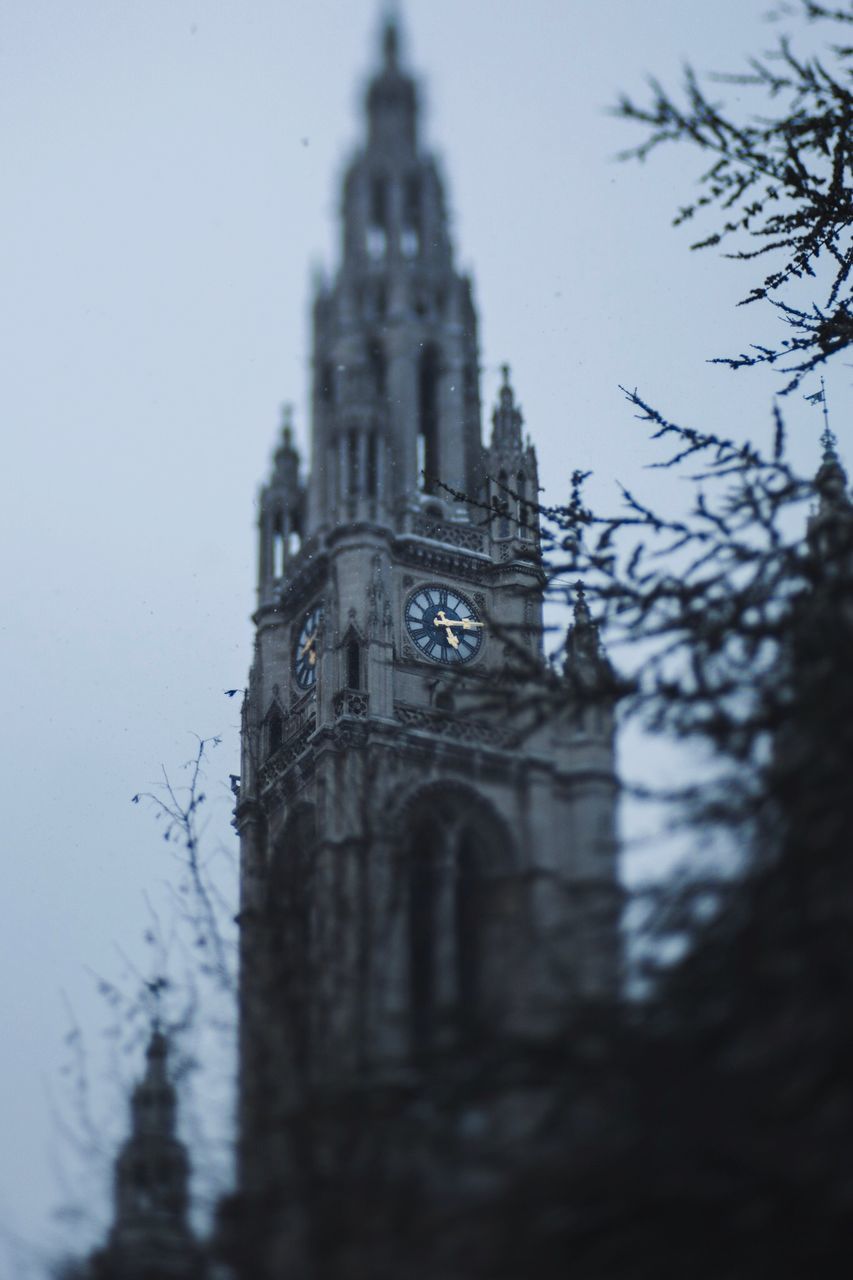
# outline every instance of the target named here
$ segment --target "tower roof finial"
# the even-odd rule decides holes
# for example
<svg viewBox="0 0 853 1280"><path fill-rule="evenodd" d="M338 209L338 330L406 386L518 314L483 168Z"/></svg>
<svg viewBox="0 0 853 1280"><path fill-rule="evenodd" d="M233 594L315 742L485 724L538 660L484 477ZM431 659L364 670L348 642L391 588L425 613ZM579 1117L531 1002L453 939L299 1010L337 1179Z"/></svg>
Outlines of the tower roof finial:
<svg viewBox="0 0 853 1280"><path fill-rule="evenodd" d="M293 440L293 405L285 402L282 406L282 417L279 442L275 450L272 481L272 485L283 486L294 491L298 488L299 455Z"/></svg>
<svg viewBox="0 0 853 1280"><path fill-rule="evenodd" d="M282 422L281 427L282 441L285 448L292 448L293 424L293 406L291 402L287 402L282 405Z"/></svg>
<svg viewBox="0 0 853 1280"><path fill-rule="evenodd" d="M403 142L410 149L416 140L417 120L417 94L415 84L411 76L401 68L401 24L398 9L396 5L386 7L381 24L380 51L381 63L370 82L367 94L367 106L369 122L369 143L385 150Z"/></svg>
<svg viewBox="0 0 853 1280"><path fill-rule="evenodd" d="M394 69L398 66L399 52L399 36L400 38L398 14L395 6L388 6L383 21L382 44L382 53L385 66L389 69Z"/></svg>

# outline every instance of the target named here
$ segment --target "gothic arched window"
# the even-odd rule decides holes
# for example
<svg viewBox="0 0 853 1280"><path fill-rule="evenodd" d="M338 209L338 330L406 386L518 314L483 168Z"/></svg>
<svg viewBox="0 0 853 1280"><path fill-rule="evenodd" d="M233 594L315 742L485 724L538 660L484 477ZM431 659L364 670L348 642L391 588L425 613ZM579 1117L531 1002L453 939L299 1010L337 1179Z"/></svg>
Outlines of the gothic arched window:
<svg viewBox="0 0 853 1280"><path fill-rule="evenodd" d="M374 430L369 433L367 440L366 474L367 496L373 498L377 496L378 485L379 447L377 437L377 432Z"/></svg>
<svg viewBox="0 0 853 1280"><path fill-rule="evenodd" d="M386 361L382 343L378 338L374 337L368 343L367 352L372 388L377 396L384 396L386 389Z"/></svg>
<svg viewBox="0 0 853 1280"><path fill-rule="evenodd" d="M359 493L358 431L351 429L347 434L347 495L352 499Z"/></svg>
<svg viewBox="0 0 853 1280"><path fill-rule="evenodd" d="M421 212L420 207L421 201L420 182L415 174L406 179L404 186L403 199L403 216L400 248L404 257L413 258L417 256L420 250L421 240Z"/></svg>
<svg viewBox="0 0 853 1280"><path fill-rule="evenodd" d="M485 852L480 845L476 831L466 828L460 831L456 850L454 906L456 991L459 1017L465 1027L472 1027L477 1020L480 989L480 955L482 920L485 903L481 901L483 876L481 863Z"/></svg>
<svg viewBox="0 0 853 1280"><path fill-rule="evenodd" d="M332 403L334 400L334 369L331 361L324 361L320 368L318 376L318 390L321 401L325 403Z"/></svg>
<svg viewBox="0 0 853 1280"><path fill-rule="evenodd" d="M286 553L286 544L283 513L277 512L273 519L272 540L272 577L277 580L283 576Z"/></svg>
<svg viewBox="0 0 853 1280"><path fill-rule="evenodd" d="M267 756L271 756L281 747L283 739L283 720L281 714L277 709L273 709L267 716L266 734L267 740Z"/></svg>
<svg viewBox="0 0 853 1280"><path fill-rule="evenodd" d="M434 1031L436 993L435 989L436 959L435 953L438 875L435 854L436 838L440 832L438 826L424 815L413 831L408 849L409 867L409 899L408 944L410 1021L412 1045L416 1050L428 1047Z"/></svg>
<svg viewBox="0 0 853 1280"><path fill-rule="evenodd" d="M509 499L507 491L507 473L502 469L498 476L498 489L497 498L499 515L498 522L498 538L508 538L510 534L509 507Z"/></svg>
<svg viewBox="0 0 853 1280"><path fill-rule="evenodd" d="M508 879L509 842L502 825L475 793L457 787L449 794L430 787L410 810L402 849L408 885L407 934L409 1019L412 1048L417 1052L426 1051L451 1035L467 1037L476 1034L502 1004L505 983L495 970L509 955L503 934L505 911L503 896Z"/></svg>
<svg viewBox="0 0 853 1280"><path fill-rule="evenodd" d="M387 252L388 238L387 181L383 176L377 175L371 180L369 214L367 233L367 251L369 256L376 260L384 258Z"/></svg>
<svg viewBox="0 0 853 1280"><path fill-rule="evenodd" d="M516 483L518 499L518 519L521 537L526 537L528 520L526 496L525 488L526 484L526 478L524 472L518 471L516 479Z"/></svg>
<svg viewBox="0 0 853 1280"><path fill-rule="evenodd" d="M359 690L361 686L361 659L360 646L357 639L353 638L348 641L346 652L346 686L352 690Z"/></svg>

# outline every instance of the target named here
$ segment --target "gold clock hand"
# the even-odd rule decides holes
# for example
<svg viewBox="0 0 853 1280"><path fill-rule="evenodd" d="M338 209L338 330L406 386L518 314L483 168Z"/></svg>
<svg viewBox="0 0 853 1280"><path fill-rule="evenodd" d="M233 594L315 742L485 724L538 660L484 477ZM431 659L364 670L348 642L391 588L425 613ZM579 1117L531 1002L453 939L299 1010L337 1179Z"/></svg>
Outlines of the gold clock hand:
<svg viewBox="0 0 853 1280"><path fill-rule="evenodd" d="M484 626L482 622L476 621L466 617L458 620L453 620L446 618L442 609L436 616L434 620L434 625L448 627L448 637L452 635L451 628L460 626L465 630L469 630Z"/></svg>

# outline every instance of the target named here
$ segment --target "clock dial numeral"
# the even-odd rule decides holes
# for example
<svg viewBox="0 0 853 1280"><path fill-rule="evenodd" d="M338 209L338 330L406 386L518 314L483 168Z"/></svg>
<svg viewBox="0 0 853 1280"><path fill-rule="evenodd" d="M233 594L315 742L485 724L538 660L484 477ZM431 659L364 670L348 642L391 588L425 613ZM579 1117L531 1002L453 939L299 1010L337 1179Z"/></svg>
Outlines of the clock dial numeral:
<svg viewBox="0 0 853 1280"><path fill-rule="evenodd" d="M470 600L452 588L437 584L431 584L416 590L407 601L404 611L404 619L409 636L423 655L433 661L453 665L470 661L478 654L483 642L484 625Z"/></svg>

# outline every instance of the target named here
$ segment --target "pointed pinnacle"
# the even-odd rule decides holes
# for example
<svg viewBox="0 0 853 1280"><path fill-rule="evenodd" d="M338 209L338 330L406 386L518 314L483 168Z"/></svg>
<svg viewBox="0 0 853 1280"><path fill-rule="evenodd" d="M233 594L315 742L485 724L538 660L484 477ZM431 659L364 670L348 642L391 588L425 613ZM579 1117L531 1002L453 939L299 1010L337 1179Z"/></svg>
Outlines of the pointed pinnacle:
<svg viewBox="0 0 853 1280"><path fill-rule="evenodd" d="M292 447L293 421L293 405L289 402L282 405L282 422L281 431L284 446L288 448Z"/></svg>
<svg viewBox="0 0 853 1280"><path fill-rule="evenodd" d="M382 49L385 66L389 69L396 68L398 64L399 50L399 35L398 16L395 10L389 9L384 20L382 40Z"/></svg>

